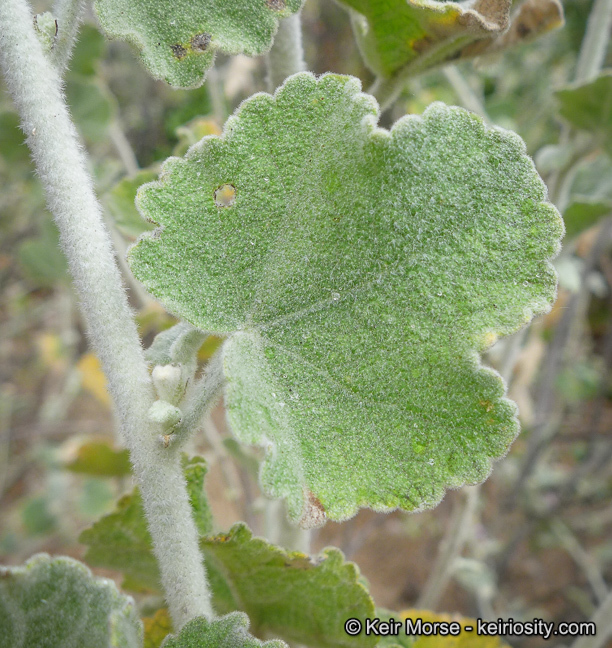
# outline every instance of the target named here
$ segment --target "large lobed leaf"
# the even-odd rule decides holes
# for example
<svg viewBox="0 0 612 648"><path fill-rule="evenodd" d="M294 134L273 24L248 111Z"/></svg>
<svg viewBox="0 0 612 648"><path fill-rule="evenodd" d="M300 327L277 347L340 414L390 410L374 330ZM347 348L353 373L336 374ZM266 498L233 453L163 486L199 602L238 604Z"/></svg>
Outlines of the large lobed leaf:
<svg viewBox="0 0 612 648"><path fill-rule="evenodd" d="M359 571L354 563L346 562L341 552L332 548L326 549L321 555L314 557L273 546L263 538L255 538L247 526L239 522L226 534L202 538L200 542L214 595L215 610L222 613L240 610L247 613L255 633L261 636L277 635L288 641L319 648L363 648L374 645L375 638L364 635L356 638L348 636L344 630L344 622L349 618L365 619L374 616L374 605L366 589L359 581Z"/></svg>
<svg viewBox="0 0 612 648"><path fill-rule="evenodd" d="M165 80L173 86L186 88L200 86L218 51L228 54L243 53L252 56L259 55L269 50L278 27L278 21L298 11L304 0L96 0L95 7L101 24L108 36L127 40L139 50L144 63L154 77Z"/></svg>
<svg viewBox="0 0 612 648"><path fill-rule="evenodd" d="M494 52L535 37L563 24L563 10L558 0L526 0L510 18L512 0L476 0L465 2L442 2L434 0L339 0L351 9L354 31L364 59L373 71L384 77L389 77L406 70L417 72L448 62Z"/></svg>
<svg viewBox="0 0 612 648"><path fill-rule="evenodd" d="M132 599L119 593L112 581L93 577L90 571L82 564L70 558L52 558L46 554L37 554L22 567L8 568L0 567L0 648L116 648L140 648L142 644L142 626Z"/></svg>
<svg viewBox="0 0 612 648"><path fill-rule="evenodd" d="M207 137L183 158L167 160L159 182L144 186L139 193L140 211L162 228L141 238L128 257L135 275L170 309L200 329L228 335L223 348L228 418L240 440L268 448L260 477L269 495L287 498L291 517L306 526L351 517L359 507L419 509L436 505L447 488L482 481L490 472L492 459L504 455L518 431L515 405L505 398L501 377L480 365L478 356L500 336L517 330L536 314L548 310L555 297L556 275L548 260L556 254L564 227L518 135L495 128L486 129L481 119L461 109L435 104L421 117L405 116L389 132L376 128L377 106L353 78L326 74L318 80L306 73L292 76L273 97L263 93L248 99L227 123L223 137Z"/></svg>

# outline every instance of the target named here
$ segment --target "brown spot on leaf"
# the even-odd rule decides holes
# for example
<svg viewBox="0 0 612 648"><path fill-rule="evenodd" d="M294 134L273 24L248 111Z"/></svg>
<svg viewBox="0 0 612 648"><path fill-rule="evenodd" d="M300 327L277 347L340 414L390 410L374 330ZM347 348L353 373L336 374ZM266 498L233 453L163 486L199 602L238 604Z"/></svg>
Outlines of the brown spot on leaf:
<svg viewBox="0 0 612 648"><path fill-rule="evenodd" d="M310 491L306 489L304 492L304 509L298 523L302 529L308 529L323 526L326 521L325 509L319 499Z"/></svg>
<svg viewBox="0 0 612 648"><path fill-rule="evenodd" d="M212 38L211 34L206 33L202 33L196 35L192 37L191 42L191 46L194 51L198 51L202 52L207 50Z"/></svg>
<svg viewBox="0 0 612 648"><path fill-rule="evenodd" d="M176 58L180 60L186 56L187 52L187 50L180 44L175 44L170 46L173 54Z"/></svg>
<svg viewBox="0 0 612 648"><path fill-rule="evenodd" d="M491 412L494 408L494 404L487 400L480 400L479 403L485 410L487 412Z"/></svg>
<svg viewBox="0 0 612 648"><path fill-rule="evenodd" d="M284 0L266 0L266 5L271 9L275 11L283 11L286 7L286 1Z"/></svg>

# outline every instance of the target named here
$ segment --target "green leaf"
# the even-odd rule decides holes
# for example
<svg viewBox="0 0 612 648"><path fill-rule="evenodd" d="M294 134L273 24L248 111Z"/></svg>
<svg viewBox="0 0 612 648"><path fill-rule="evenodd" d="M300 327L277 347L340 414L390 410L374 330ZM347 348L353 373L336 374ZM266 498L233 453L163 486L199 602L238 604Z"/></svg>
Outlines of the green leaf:
<svg viewBox="0 0 612 648"><path fill-rule="evenodd" d="M129 453L127 449L116 450L107 440L90 440L83 443L76 449L75 456L64 466L72 472L102 477L121 477L131 474L131 464L129 458Z"/></svg>
<svg viewBox="0 0 612 648"><path fill-rule="evenodd" d="M69 76L75 75L84 76L94 76L97 72L98 62L104 55L107 47L105 39L99 31L93 25L85 24L80 28L78 39L74 47L70 60Z"/></svg>
<svg viewBox="0 0 612 648"><path fill-rule="evenodd" d="M287 551L271 544L262 538L254 538L252 533L242 522L233 526L229 533L209 537L211 524L209 509L203 492L204 462L197 457L185 463L185 474L198 530L202 535L200 543L213 595L214 609L221 614L237 611L247 612L256 634L281 636L285 640L322 648L370 647L376 642L370 637L351 638L344 632L344 622L351 616L362 620L374 615L374 604L361 581L357 566L344 560L341 551L327 548L321 555L311 558L302 553ZM85 559L94 566L121 570L126 577L125 588L159 590L159 577L139 493L135 492L119 501L119 511L105 517L81 534L81 542L90 545Z"/></svg>
<svg viewBox="0 0 612 648"><path fill-rule="evenodd" d="M140 493L135 489L134 493L122 497L117 504L116 511L103 517L92 526L81 533L79 541L88 546L84 559L92 566L114 569L122 572L125 578L121 588L137 592L144 590L160 591L159 572L144 514Z"/></svg>
<svg viewBox="0 0 612 648"><path fill-rule="evenodd" d="M596 80L583 84L577 85L557 91L556 95L560 103L559 114L576 128L588 131L593 134L606 150L608 154L612 156L612 70L603 72Z"/></svg>
<svg viewBox="0 0 612 648"><path fill-rule="evenodd" d="M59 234L56 226L51 217L41 219L39 226L39 235L25 240L18 246L17 255L25 274L32 280L42 286L51 287L61 283L68 283L69 277L66 259L59 245Z"/></svg>
<svg viewBox="0 0 612 648"><path fill-rule="evenodd" d="M586 199L573 202L565 211L563 216L566 227L566 238L571 239L598 222L604 216L612 214L612 202L604 201L594 201Z"/></svg>
<svg viewBox="0 0 612 648"><path fill-rule="evenodd" d="M81 533L79 541L89 546L85 558L89 565L114 569L121 571L125 577L122 587L133 591L149 590L160 591L159 571L152 547L152 543L143 509L141 496L137 488L132 493L121 498L118 503L116 511L103 517L91 527ZM203 490L203 484L206 471L206 463L200 456L189 459L183 457L183 466L195 523L200 534L210 533L212 528L212 519L208 503Z"/></svg>
<svg viewBox="0 0 612 648"><path fill-rule="evenodd" d="M162 648L287 648L286 644L279 640L275 640L263 642L251 636L247 631L249 622L247 616L241 613L233 613L216 620L209 621L201 617L191 621L183 627L178 637L170 637L162 644Z"/></svg>
<svg viewBox="0 0 612 648"><path fill-rule="evenodd" d="M212 515L208 501L204 489L204 481L207 470L207 466L205 460L200 457L193 457L189 459L183 455L183 467L192 513L196 527L200 535L208 534L212 532L213 524Z"/></svg>
<svg viewBox="0 0 612 648"><path fill-rule="evenodd" d="M140 648L142 644L142 625L139 619L132 599L119 593L111 580L94 578L86 566L70 558L52 558L46 554L37 554L22 567L0 568L0 648L60 648L80 647L95 648Z"/></svg>
<svg viewBox="0 0 612 648"><path fill-rule="evenodd" d="M344 631L345 618L354 617L362 620L374 614L373 603L361 580L358 568L352 563L345 561L340 551L330 548L313 558L298 552L289 552L257 537L242 523L237 524L226 534L211 536L209 510L203 493L204 465L201 459L195 458L186 463L186 476L196 523L202 536L200 542L212 592L214 609L221 614L236 611L247 612L256 634L281 636L285 640L322 648L366 647L375 644L371 637L350 638ZM94 566L121 570L126 577L123 587L139 590L144 588L159 591L159 577L140 497L137 491L119 501L119 511L104 517L81 535L81 541L90 546L85 559Z"/></svg>
<svg viewBox="0 0 612 648"><path fill-rule="evenodd" d="M187 88L201 85L217 51L227 54L243 53L250 56L257 56L269 50L278 27L278 20L298 11L304 0L223 0L223 2L207 0L96 0L95 6L101 25L110 38L121 38L127 40L139 50L144 63L154 77L165 80L173 86Z"/></svg>
<svg viewBox="0 0 612 648"><path fill-rule="evenodd" d="M259 636L279 636L288 641L320 648L366 647L375 645L375 638L364 635L356 638L348 636L344 629L345 619L353 617L363 620L374 615L373 603L366 589L359 581L359 571L354 563L346 562L341 552L332 548L313 558L298 552L289 552L253 535L246 525L238 522L227 534L202 538L200 543L214 596L214 609L221 613L239 610L247 613L254 631Z"/></svg>
<svg viewBox="0 0 612 648"><path fill-rule="evenodd" d="M75 122L80 132L85 139L94 143L101 142L107 135L109 126L114 116L116 109L114 98L96 79L86 76L70 75L67 80L65 89L68 102Z"/></svg>
<svg viewBox="0 0 612 648"><path fill-rule="evenodd" d="M384 77L390 77L402 71L412 70L417 73L446 62L478 56L500 50L537 36L563 24L563 10L558 0L533 0L522 5L510 21L511 0L496 0L465 3L430 0L341 0L351 11L355 35L365 61L375 73Z"/></svg>
<svg viewBox="0 0 612 648"><path fill-rule="evenodd" d="M24 139L24 135L20 127L20 120L17 113L10 111L0 112L0 140L3 144L1 154L5 161L10 165L21 164L29 164L30 159L28 149Z"/></svg>
<svg viewBox="0 0 612 648"><path fill-rule="evenodd" d="M114 223L123 235L130 238L135 238L144 232L150 230L151 226L141 217L136 208L134 203L137 191L140 186L154 179L158 175L158 171L147 169L138 172L134 177L126 177L114 186L104 199L105 205L113 218Z"/></svg>
<svg viewBox="0 0 612 648"><path fill-rule="evenodd" d="M377 107L372 98L359 92L359 81L348 76L299 74L290 78L274 97L262 93L247 100L226 125L223 138L206 138L182 159L172 158L164 165L160 182L142 187L137 201L143 214L163 227L131 248L132 271L169 309L201 329L230 335L223 347L228 417L235 433L245 443L263 445L268 451L260 477L268 494L287 497L291 516L306 526L351 517L359 507L420 509L436 505L447 488L482 481L490 472L492 459L502 456L517 433L516 406L505 398L501 377L479 364L478 352L527 323L534 314L547 311L555 298L556 276L548 260L556 254L564 227L519 137L500 129L487 129L479 118L461 109L435 104L421 117L406 116L389 132L376 128Z"/></svg>

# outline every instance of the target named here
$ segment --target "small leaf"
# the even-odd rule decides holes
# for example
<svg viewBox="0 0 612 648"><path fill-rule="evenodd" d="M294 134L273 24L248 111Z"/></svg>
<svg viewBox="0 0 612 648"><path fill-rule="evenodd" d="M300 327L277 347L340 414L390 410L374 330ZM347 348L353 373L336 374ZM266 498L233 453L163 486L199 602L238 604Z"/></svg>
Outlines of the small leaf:
<svg viewBox="0 0 612 648"><path fill-rule="evenodd" d="M154 77L165 80L173 86L187 88L201 85L217 51L227 54L243 53L254 57L269 50L278 27L278 20L298 11L304 0L225 0L221 3L204 0L96 0L95 8L102 26L110 38L122 38L134 45L140 52L144 63Z"/></svg>
<svg viewBox="0 0 612 648"><path fill-rule="evenodd" d="M28 149L24 139L24 135L20 127L20 120L17 113L10 111L0 112L0 139L3 143L1 154L5 161L11 165L18 164L29 164L30 160Z"/></svg>
<svg viewBox="0 0 612 648"><path fill-rule="evenodd" d="M361 93L356 78L300 74L290 77L274 97L261 93L246 101L226 125L223 138L206 137L182 159L172 158L163 167L161 181L141 188L137 201L144 216L162 226L154 236L144 235L129 253L134 275L173 312L200 329L229 336L223 347L227 412L233 430L240 441L268 448L260 479L270 496L287 498L291 517L306 527L350 517L361 507L416 510L436 505L447 488L481 481L490 473L492 459L503 456L518 430L515 405L505 398L501 377L480 365L478 356L500 336L516 331L538 313L546 312L555 298L556 277L549 259L556 254L563 229L557 210L546 201L546 190L517 135L498 129L487 129L479 118L463 110L434 103L422 117L406 116L389 132L376 128L377 108L373 99ZM230 185L236 192L228 207L214 200L219 189Z"/></svg>
<svg viewBox="0 0 612 648"><path fill-rule="evenodd" d="M101 477L121 477L131 474L131 465L128 451L124 449L118 450L112 447L106 439L85 441L74 452L74 456L64 466L72 472Z"/></svg>
<svg viewBox="0 0 612 648"><path fill-rule="evenodd" d="M74 120L80 132L85 139L94 143L100 142L107 137L108 129L116 111L116 105L113 96L94 78L86 76L69 75L66 84L66 97Z"/></svg>
<svg viewBox="0 0 612 648"><path fill-rule="evenodd" d="M557 91L556 95L560 103L559 114L571 124L577 128L588 131L593 134L606 150L608 154L612 156L612 71L605 71L595 80L584 84L576 85Z"/></svg>
<svg viewBox="0 0 612 648"><path fill-rule="evenodd" d="M85 24L80 27L77 43L76 41L70 60L70 64L68 75L93 76L97 73L98 62L104 56L106 49L106 41L100 32L93 25Z"/></svg>
<svg viewBox="0 0 612 648"><path fill-rule="evenodd" d="M183 459L183 467L192 513L196 527L200 535L208 534L212 532L213 524L212 515L204 488L204 482L207 470L207 466L204 459L196 456L189 459L184 454Z"/></svg>
<svg viewBox="0 0 612 648"><path fill-rule="evenodd" d="M604 216L612 214L612 202L600 201L585 200L573 202L564 212L563 216L566 227L566 235L567 239L571 239L598 222Z"/></svg>
<svg viewBox="0 0 612 648"><path fill-rule="evenodd" d="M168 637L163 644L163 648L288 648L282 641L276 640L263 642L251 636L248 632L248 617L241 613L233 613L224 617L211 621L205 619L201 617L188 622L182 629L178 637Z"/></svg>
<svg viewBox="0 0 612 648"><path fill-rule="evenodd" d="M512 2L508 0L483 0L468 3L444 2L433 0L340 0L352 10L353 26L359 46L366 62L375 73L384 77L390 77L403 71L412 70L417 73L444 63L500 50L563 25L563 10L558 0L529 0L521 6L510 21L510 13Z"/></svg>
<svg viewBox="0 0 612 648"><path fill-rule="evenodd" d="M104 203L111 215L116 226L124 236L134 239L144 232L153 228L139 214L134 203L137 191L139 187L157 177L158 171L146 169L139 172L133 177L125 178L112 188L110 192L104 197Z"/></svg>
<svg viewBox="0 0 612 648"><path fill-rule="evenodd" d="M214 595L214 608L221 613L239 610L247 613L254 632L261 636L279 636L288 641L320 648L344 648L373 646L376 638L367 636L351 637L344 630L345 619L353 617L362 620L373 615L375 609L366 588L359 582L360 574L355 564L345 561L341 551L332 548L313 558L298 552L290 552L272 545L264 539L255 537L243 523L237 523L228 534L202 538L200 542Z"/></svg>
<svg viewBox="0 0 612 648"><path fill-rule="evenodd" d="M144 590L160 591L159 571L152 547L152 543L144 514L140 493L135 489L133 493L122 497L118 502L115 512L104 516L92 526L81 533L79 541L88 546L84 559L92 566L114 569L122 572L125 578L121 588L137 592Z"/></svg>
<svg viewBox="0 0 612 648"><path fill-rule="evenodd" d="M37 554L22 567L0 568L0 648L34 647L39 648L57 648L61 646L85 646L89 648L140 648L142 644L142 625L139 619L132 599L119 593L111 580L94 578L86 566L70 558L52 558L45 554Z"/></svg>
<svg viewBox="0 0 612 648"><path fill-rule="evenodd" d="M52 287L59 283L68 283L69 278L66 259L59 245L59 234L56 226L52 219L44 218L39 225L39 235L25 240L18 248L17 252L19 261L26 275L41 286Z"/></svg>
<svg viewBox="0 0 612 648"><path fill-rule="evenodd" d="M114 569L122 572L126 578L121 587L134 591L148 590L160 591L159 571L152 547L152 542L148 529L139 491L135 488L132 493L121 498L118 503L116 511L103 517L92 526L82 532L79 541L89 546L85 558L89 565ZM206 464L203 458L195 457L191 459L183 458L183 466L195 523L200 534L211 533L212 519L208 502L203 491L203 485L206 472Z"/></svg>

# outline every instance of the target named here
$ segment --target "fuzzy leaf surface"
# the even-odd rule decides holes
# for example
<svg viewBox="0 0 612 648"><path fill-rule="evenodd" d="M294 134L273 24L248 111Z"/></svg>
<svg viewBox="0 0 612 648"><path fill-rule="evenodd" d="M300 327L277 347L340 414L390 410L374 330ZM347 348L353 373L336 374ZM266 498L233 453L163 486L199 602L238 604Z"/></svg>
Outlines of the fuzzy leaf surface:
<svg viewBox="0 0 612 648"><path fill-rule="evenodd" d="M503 49L563 25L563 12L558 0L527 0L510 19L512 1L508 0L478 0L474 2L441 2L434 0L340 0L350 8L356 37L365 61L376 74L388 77L410 67L419 72L443 63Z"/></svg>
<svg viewBox="0 0 612 648"><path fill-rule="evenodd" d="M142 625L132 599L120 593L112 581L94 577L86 566L70 558L52 558L46 554L38 554L20 567L0 568L0 648L83 648L140 648L142 644Z"/></svg>
<svg viewBox="0 0 612 648"><path fill-rule="evenodd" d="M120 38L128 41L139 50L144 63L153 77L164 80L176 87L187 88L201 85L217 51L227 54L242 53L251 56L260 55L269 50L278 27L278 21L298 11L304 0L96 0L95 7L101 25L110 38Z"/></svg>
<svg viewBox="0 0 612 648"><path fill-rule="evenodd" d="M330 548L313 558L298 552L289 552L253 535L246 525L238 523L226 534L202 538L200 543L214 596L214 607L218 612L223 613L239 610L247 613L254 632L259 635L277 635L288 641L319 648L344 648L373 646L376 642L375 637L366 636L352 637L346 634L344 627L345 620L352 617L363 620L374 615L374 606L366 589L359 581L359 571L354 563L346 562L340 550Z"/></svg>
<svg viewBox="0 0 612 648"><path fill-rule="evenodd" d="M546 201L546 191L519 137L500 129L487 129L479 118L461 109L434 103L422 117L406 116L390 132L376 128L377 106L353 78L327 74L318 80L306 73L292 76L274 97L263 93L250 98L227 123L223 137L207 137L182 159L172 158L164 165L160 181L141 188L138 199L141 212L162 228L141 238L129 254L133 272L167 308L198 328L229 336L223 347L228 419L239 440L268 448L260 478L270 496L287 498L290 515L305 527L350 517L360 507L415 510L435 506L447 488L482 481L491 471L491 460L504 454L518 431L515 405L505 398L501 377L480 365L478 355L500 336L518 330L535 314L547 311L555 298L556 276L548 260L556 254L563 229L557 210Z"/></svg>
<svg viewBox="0 0 612 648"><path fill-rule="evenodd" d="M281 640L275 640L263 642L248 633L248 617L242 613L233 613L210 622L200 617L189 622L183 627L178 637L169 637L162 643L162 648L288 648Z"/></svg>
<svg viewBox="0 0 612 648"><path fill-rule="evenodd" d="M591 82L556 91L556 95L560 103L559 114L571 124L577 128L588 131L595 135L605 148L607 153L612 156L612 71L607 71Z"/></svg>

